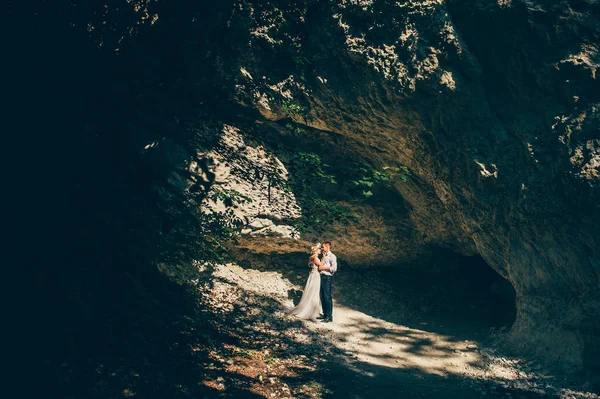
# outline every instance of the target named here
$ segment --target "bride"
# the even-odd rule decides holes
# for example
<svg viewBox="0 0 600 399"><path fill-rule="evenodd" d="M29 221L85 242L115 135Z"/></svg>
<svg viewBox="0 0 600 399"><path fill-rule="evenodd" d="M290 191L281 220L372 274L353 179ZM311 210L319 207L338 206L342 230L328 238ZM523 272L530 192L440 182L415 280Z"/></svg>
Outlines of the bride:
<svg viewBox="0 0 600 399"><path fill-rule="evenodd" d="M311 255L309 259L309 266L311 270L300 301L297 306L290 310L290 313L295 315L300 318L307 319L314 319L318 317L322 308L320 298L320 276L318 267L323 265L318 256L321 251L321 244L319 243L311 247Z"/></svg>

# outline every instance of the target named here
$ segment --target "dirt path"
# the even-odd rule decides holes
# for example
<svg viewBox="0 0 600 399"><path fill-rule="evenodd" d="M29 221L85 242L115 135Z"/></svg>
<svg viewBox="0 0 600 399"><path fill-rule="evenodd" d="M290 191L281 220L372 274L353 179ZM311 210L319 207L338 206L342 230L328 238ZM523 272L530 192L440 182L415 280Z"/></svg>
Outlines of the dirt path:
<svg viewBox="0 0 600 399"><path fill-rule="evenodd" d="M478 398L482 397L513 398L557 397L562 398L599 398L582 388L568 389L566 383L532 368L524 360L501 357L494 348L483 346L480 342L438 332L428 327L432 322L412 323L412 328L390 320L401 320L403 307L399 306L396 315L393 309L386 309L385 317L375 317L368 314L369 304L376 306L375 299L385 297L386 292L378 292L377 284L372 285L371 300L363 301L360 310L345 305L342 297L335 305L334 322L327 324L314 321L301 321L286 314L285 309L293 306L293 294L304 288L294 284L277 272L245 269L233 264L216 266L214 284L202 291L214 310L222 315L223 325L229 327L239 342L247 342L253 350L230 347L225 367L228 372L238 376L206 383L226 393L228 384L236 383L241 375L247 378L245 384L248 392L265 397L312 397L369 398L377 397ZM343 290L350 293L354 289L347 280ZM215 358L223 360L226 356L217 354Z"/></svg>

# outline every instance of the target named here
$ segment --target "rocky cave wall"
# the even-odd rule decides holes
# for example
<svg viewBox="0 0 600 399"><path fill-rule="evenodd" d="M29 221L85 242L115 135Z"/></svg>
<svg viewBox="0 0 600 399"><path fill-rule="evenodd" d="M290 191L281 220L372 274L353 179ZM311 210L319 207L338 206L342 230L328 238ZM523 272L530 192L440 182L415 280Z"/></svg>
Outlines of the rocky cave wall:
<svg viewBox="0 0 600 399"><path fill-rule="evenodd" d="M599 237L598 174L598 61L598 5L592 2L477 2L467 4L459 1L401 2L342 1L336 4L310 7L300 17L295 6L246 4L245 15L251 21L251 56L240 59L238 97L243 104L253 105L268 121L290 118L331 138L330 150L350 153L375 167L406 165L415 177L395 186L408 205L412 234L406 236L411 247L425 250L427 243L439 243L466 254L478 253L517 289L518 318L510 333L514 346L557 363L580 365L593 360L598 347L593 338L598 332ZM305 57L280 74L270 68L275 58L283 56L277 47L297 46L296 57Z"/></svg>
<svg viewBox="0 0 600 399"><path fill-rule="evenodd" d="M226 1L210 7L188 6L177 9L156 1L134 11L142 19L125 24L125 31L138 33L124 42L112 24L82 24L102 53L121 57L131 70L118 76L132 102L126 109L136 116L125 129L128 145L148 171L161 176L158 201L174 202L171 192L188 193L199 186L199 162L218 147L226 127L240 133L248 142L239 148L254 157L261 152L278 157L277 165L290 166L292 149L314 152L344 177L344 168L357 162L374 170L407 167L409 178L395 181L377 197L360 200L331 184L316 185L315 192L359 216L352 221L334 221L302 238L337 237L337 254L354 266L412 263L438 245L464 255L480 254L491 267L511 282L517 292L517 320L510 332L512 347L558 365L597 365L600 306L600 262L598 253L600 216L598 175L600 164L598 54L600 5L593 1L409 1L340 0L328 2L288 1ZM246 221L249 229L267 228L268 234L291 234L295 210L281 217L255 210ZM169 235L175 222L162 223L161 234ZM266 226L263 220L276 220L277 228ZM264 202L264 187L257 199Z"/></svg>

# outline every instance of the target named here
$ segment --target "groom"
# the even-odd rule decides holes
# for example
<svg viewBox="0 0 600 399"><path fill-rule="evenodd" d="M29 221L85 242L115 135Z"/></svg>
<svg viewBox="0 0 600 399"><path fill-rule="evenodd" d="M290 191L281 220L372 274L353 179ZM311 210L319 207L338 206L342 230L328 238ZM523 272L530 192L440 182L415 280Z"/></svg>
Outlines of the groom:
<svg viewBox="0 0 600 399"><path fill-rule="evenodd" d="M327 241L322 244L322 253L323 255L322 264L319 268L321 276L320 296L323 309L323 316L319 317L323 322L333 322L333 317L332 284L333 276L337 270L337 258L331 251L331 242Z"/></svg>

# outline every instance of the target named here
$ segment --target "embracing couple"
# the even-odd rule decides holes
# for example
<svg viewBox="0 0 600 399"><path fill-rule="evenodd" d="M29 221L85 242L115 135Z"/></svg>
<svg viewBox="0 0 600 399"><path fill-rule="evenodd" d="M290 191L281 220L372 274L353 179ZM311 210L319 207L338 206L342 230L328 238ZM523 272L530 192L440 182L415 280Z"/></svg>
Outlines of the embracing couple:
<svg viewBox="0 0 600 399"><path fill-rule="evenodd" d="M317 244L311 248L311 255L307 264L311 270L301 299L298 305L289 312L301 318L308 319L319 319L325 322L333 322L333 316L332 284L333 276L337 270L337 258L331 251L332 243L328 241L321 244Z"/></svg>

